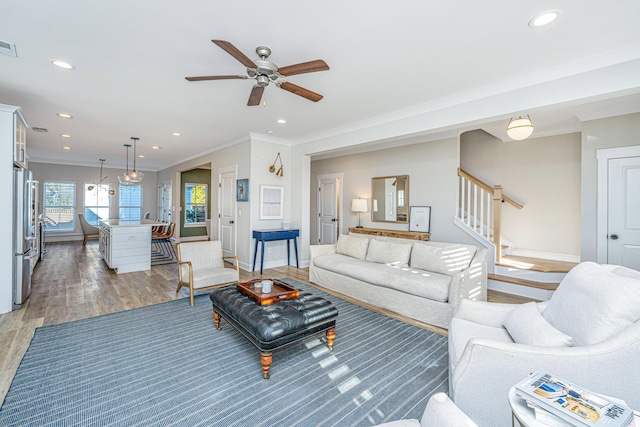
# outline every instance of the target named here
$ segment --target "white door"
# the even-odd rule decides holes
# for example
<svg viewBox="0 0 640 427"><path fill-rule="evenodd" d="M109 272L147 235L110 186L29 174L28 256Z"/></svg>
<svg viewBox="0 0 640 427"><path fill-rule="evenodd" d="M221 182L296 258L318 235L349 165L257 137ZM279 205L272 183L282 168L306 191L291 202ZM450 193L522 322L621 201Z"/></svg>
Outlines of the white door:
<svg viewBox="0 0 640 427"><path fill-rule="evenodd" d="M339 207L340 184L341 180L337 177L328 177L318 176L318 244L331 244L336 243L339 229L340 212Z"/></svg>
<svg viewBox="0 0 640 427"><path fill-rule="evenodd" d="M608 227L607 231L608 243L608 263L622 265L640 271L640 157L609 159L608 194Z"/></svg>
<svg viewBox="0 0 640 427"><path fill-rule="evenodd" d="M236 165L218 169L219 203L219 228L219 239L221 242L223 250L225 256L232 256L236 255L236 201L235 194L236 172Z"/></svg>

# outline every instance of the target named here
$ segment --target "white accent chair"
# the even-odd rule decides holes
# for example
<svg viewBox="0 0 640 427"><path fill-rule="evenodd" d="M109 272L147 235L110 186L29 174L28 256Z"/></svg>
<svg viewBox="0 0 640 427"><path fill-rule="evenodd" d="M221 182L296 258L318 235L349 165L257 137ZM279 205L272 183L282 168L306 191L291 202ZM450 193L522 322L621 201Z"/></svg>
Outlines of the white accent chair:
<svg viewBox="0 0 640 427"><path fill-rule="evenodd" d="M78 213L78 217L84 238L83 239L83 246L86 246L87 240L99 240L99 229L96 227L88 223L84 216L84 214Z"/></svg>
<svg viewBox="0 0 640 427"><path fill-rule="evenodd" d="M640 272L623 267L584 262L570 270L549 301L523 304L504 304L467 300L462 301L449 326L449 394L458 407L471 417L480 427L510 425L509 389L532 372L540 369L545 370L594 392L622 399L633 409L640 409L640 369Z"/></svg>
<svg viewBox="0 0 640 427"><path fill-rule="evenodd" d="M239 264L237 256L223 256L222 246L220 241L198 241L194 242L186 242L177 244L178 266L179 270L178 285L176 292L176 297L182 286L189 288L190 292L190 305L194 306L194 292L202 290L213 289L217 287L233 283L239 281ZM235 269L225 268L224 263L225 259L235 260Z"/></svg>
<svg viewBox="0 0 640 427"><path fill-rule="evenodd" d="M437 393L430 398L420 421L413 419L395 421L382 424L375 427L478 427L475 423L451 401L445 393Z"/></svg>

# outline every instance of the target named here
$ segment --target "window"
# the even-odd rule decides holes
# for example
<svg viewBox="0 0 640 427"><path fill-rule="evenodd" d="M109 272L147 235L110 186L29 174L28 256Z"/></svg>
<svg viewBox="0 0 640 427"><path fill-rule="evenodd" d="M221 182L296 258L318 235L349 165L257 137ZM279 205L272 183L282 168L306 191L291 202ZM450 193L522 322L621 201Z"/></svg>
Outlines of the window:
<svg viewBox="0 0 640 427"><path fill-rule="evenodd" d="M141 220L142 200L142 186L124 186L120 185L118 193L119 207L119 219L130 220Z"/></svg>
<svg viewBox="0 0 640 427"><path fill-rule="evenodd" d="M110 185L106 184L84 184L84 216L88 223L97 226L100 219L105 219L109 218L111 196L109 195Z"/></svg>
<svg viewBox="0 0 640 427"><path fill-rule="evenodd" d="M68 182L50 182L44 181L44 214L49 218L58 224L54 225L50 223L47 225L47 231L71 231L75 230L76 207L76 184Z"/></svg>
<svg viewBox="0 0 640 427"><path fill-rule="evenodd" d="M199 184L187 183L185 186L185 226L194 225L202 226L206 224L207 184Z"/></svg>

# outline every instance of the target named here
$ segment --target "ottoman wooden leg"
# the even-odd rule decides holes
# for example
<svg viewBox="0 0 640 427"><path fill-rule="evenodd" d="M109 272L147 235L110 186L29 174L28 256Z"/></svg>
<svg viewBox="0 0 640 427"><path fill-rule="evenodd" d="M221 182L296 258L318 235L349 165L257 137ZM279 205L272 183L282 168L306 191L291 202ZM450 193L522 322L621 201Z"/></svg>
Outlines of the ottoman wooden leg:
<svg viewBox="0 0 640 427"><path fill-rule="evenodd" d="M213 313L214 322L217 330L221 330L220 323L221 316L214 310Z"/></svg>
<svg viewBox="0 0 640 427"><path fill-rule="evenodd" d="M272 354L271 352L265 353L266 352L261 352L261 357L260 361L262 366L263 378L265 379L269 379L270 377L269 371L270 369L270 365L272 362Z"/></svg>
<svg viewBox="0 0 640 427"><path fill-rule="evenodd" d="M331 350L333 349L334 341L336 336L335 332L335 328L332 328L326 331L327 344L329 349Z"/></svg>

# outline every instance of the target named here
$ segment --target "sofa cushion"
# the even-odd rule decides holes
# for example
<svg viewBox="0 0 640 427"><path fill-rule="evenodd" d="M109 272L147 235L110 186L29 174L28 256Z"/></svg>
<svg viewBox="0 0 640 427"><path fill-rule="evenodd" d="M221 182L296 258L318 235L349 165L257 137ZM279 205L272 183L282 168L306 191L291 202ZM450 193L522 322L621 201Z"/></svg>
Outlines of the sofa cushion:
<svg viewBox="0 0 640 427"><path fill-rule="evenodd" d="M367 262L340 254L331 254L314 257L314 266L358 280L379 286L397 290L409 294L441 302L447 302L451 277L446 275L420 270L408 267L400 267L383 264Z"/></svg>
<svg viewBox="0 0 640 427"><path fill-rule="evenodd" d="M476 252L476 248L469 245L430 242L415 242L412 249L410 265L415 268L450 275L460 272L468 268Z"/></svg>
<svg viewBox="0 0 640 427"><path fill-rule="evenodd" d="M555 329L542 315L538 309L537 304L533 302L529 302L518 306L509 313L505 320L504 325L514 341L517 343L536 346L551 347L567 347L572 345L573 341L571 337Z"/></svg>
<svg viewBox="0 0 640 427"><path fill-rule="evenodd" d="M564 333L573 337L574 345L581 346L594 344L610 338L638 321L640 317L640 278L634 277L633 270L612 266L600 265L593 262L583 262L572 269L565 277L551 298L543 314L544 318L553 326Z"/></svg>
<svg viewBox="0 0 640 427"><path fill-rule="evenodd" d="M412 245L382 240L372 239L369 244L365 260L368 262L387 264L399 266L408 266L412 248Z"/></svg>
<svg viewBox="0 0 640 427"><path fill-rule="evenodd" d="M362 260L365 260L369 243L369 238L349 235L340 234L338 240L336 247L336 252L339 254L345 255Z"/></svg>

